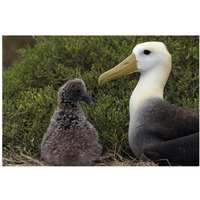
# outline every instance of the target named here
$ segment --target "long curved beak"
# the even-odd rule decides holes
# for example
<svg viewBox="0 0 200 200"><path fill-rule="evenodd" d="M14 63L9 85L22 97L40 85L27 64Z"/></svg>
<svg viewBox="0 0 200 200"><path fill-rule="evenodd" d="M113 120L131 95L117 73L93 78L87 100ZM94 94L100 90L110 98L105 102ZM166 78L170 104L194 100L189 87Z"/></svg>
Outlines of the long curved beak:
<svg viewBox="0 0 200 200"><path fill-rule="evenodd" d="M137 65L137 63L136 58L134 54L132 54L124 60L119 64L113 68L106 72L101 75L98 80L98 84L101 86L110 81L117 78L131 73L138 70Z"/></svg>

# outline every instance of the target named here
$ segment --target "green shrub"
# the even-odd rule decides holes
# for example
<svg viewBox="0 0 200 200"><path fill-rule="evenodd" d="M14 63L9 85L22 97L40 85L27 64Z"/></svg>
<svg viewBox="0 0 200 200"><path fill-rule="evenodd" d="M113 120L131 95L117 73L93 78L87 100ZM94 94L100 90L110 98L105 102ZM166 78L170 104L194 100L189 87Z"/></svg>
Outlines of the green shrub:
<svg viewBox="0 0 200 200"><path fill-rule="evenodd" d="M85 114L91 123L95 126L99 133L103 148L104 153L107 151L114 152L119 158L130 152L127 136L129 123L129 98L139 78L139 74L134 74L117 79L100 88L97 82L100 74L113 67L131 54L133 48L136 44L147 41L161 41L165 43L169 51L172 55L173 65L173 69L165 89L165 100L176 105L194 108L198 108L199 76L199 38L196 36L187 37L183 36L104 36L57 36L53 37L36 37L36 45L32 48L20 49L18 61L13 64L13 66L3 72L3 155L6 157L14 157L21 151L27 155L37 158L40 158L40 144L43 136L50 122L51 117L57 105L57 92L60 86L64 84L67 80L75 78L80 78L84 80L87 86L88 93L92 98L96 106L92 109L83 103L82 104Z"/></svg>

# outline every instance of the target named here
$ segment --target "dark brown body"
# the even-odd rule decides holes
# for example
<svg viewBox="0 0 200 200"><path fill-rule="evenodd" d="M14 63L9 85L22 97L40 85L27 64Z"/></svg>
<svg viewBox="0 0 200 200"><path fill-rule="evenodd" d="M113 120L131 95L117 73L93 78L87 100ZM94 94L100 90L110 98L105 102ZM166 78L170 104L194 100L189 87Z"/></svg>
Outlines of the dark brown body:
<svg viewBox="0 0 200 200"><path fill-rule="evenodd" d="M157 98L151 98L146 101L139 109L137 118L134 121L131 133L129 131L129 143L134 154L139 158L144 154L147 157L155 161L163 160L167 160L171 165L181 165L188 166L199 165L199 111L192 109L179 107L171 105L161 99Z"/></svg>

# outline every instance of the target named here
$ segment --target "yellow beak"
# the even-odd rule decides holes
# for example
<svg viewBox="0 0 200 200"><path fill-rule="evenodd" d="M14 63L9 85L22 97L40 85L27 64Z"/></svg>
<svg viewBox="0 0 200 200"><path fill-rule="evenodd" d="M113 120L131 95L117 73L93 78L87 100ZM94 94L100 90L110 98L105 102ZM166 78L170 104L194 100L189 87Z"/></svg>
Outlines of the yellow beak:
<svg viewBox="0 0 200 200"><path fill-rule="evenodd" d="M101 75L98 80L98 84L101 86L110 81L117 78L125 75L130 74L130 73L138 70L137 66L137 62L134 54L132 54L124 60L119 64L113 68L106 72Z"/></svg>

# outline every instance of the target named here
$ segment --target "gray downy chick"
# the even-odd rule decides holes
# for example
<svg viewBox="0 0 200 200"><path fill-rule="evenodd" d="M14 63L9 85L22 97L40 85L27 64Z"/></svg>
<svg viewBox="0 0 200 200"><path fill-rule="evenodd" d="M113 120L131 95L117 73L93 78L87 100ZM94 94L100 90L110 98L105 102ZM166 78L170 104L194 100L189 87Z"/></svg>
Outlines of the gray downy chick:
<svg viewBox="0 0 200 200"><path fill-rule="evenodd" d="M41 145L41 155L44 160L51 165L62 166L88 166L93 165L95 160L99 159L102 151L102 147L98 141L98 134L96 130L90 122L86 118L80 105L79 101L84 101L92 106L93 102L86 93L86 87L84 82L80 79L74 79L66 82L60 89L58 93L58 105L52 117L51 122L49 126L47 131L44 136Z"/></svg>

